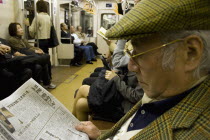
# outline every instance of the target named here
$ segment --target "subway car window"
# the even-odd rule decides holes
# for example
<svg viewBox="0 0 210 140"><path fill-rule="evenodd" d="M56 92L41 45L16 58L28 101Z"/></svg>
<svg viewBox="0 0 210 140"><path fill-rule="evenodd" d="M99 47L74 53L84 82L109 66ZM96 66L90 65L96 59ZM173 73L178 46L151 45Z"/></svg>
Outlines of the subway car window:
<svg viewBox="0 0 210 140"><path fill-rule="evenodd" d="M80 24L82 28L82 32L86 34L87 34L88 37L92 37L93 35L93 14L87 12L83 10L80 12L81 17L80 15Z"/></svg>
<svg viewBox="0 0 210 140"><path fill-rule="evenodd" d="M110 28L116 23L116 15L112 13L104 13L102 14L101 15L101 27L102 27L108 30Z"/></svg>
<svg viewBox="0 0 210 140"><path fill-rule="evenodd" d="M69 26L71 19L70 21L71 16L70 18L71 15L69 9L69 5L71 4L68 3L64 3L66 4L60 4L60 24L63 23L64 23L68 26Z"/></svg>

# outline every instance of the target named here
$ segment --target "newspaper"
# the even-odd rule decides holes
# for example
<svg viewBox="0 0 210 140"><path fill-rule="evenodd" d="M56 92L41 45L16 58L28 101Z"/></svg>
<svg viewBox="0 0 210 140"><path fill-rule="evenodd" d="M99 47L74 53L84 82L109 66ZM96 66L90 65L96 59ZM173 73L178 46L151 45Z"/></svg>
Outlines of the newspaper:
<svg viewBox="0 0 210 140"><path fill-rule="evenodd" d="M79 122L59 101L46 90L36 82L32 79L30 79L10 96L4 100L0 101L0 140L89 140L88 136L84 133L78 131L74 128Z"/></svg>
<svg viewBox="0 0 210 140"><path fill-rule="evenodd" d="M105 28L101 27L97 32L97 34L104 38L106 40L108 40L107 36L106 38L105 35L107 30Z"/></svg>

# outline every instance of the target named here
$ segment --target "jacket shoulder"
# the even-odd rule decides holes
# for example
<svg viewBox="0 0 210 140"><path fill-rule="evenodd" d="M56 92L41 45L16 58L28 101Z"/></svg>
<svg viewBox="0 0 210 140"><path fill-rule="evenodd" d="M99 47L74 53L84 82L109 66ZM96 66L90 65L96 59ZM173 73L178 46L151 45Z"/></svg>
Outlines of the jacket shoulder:
<svg viewBox="0 0 210 140"><path fill-rule="evenodd" d="M19 42L17 38L14 37L10 37L8 40L9 44L10 44L13 43L11 44L15 43L15 44Z"/></svg>
<svg viewBox="0 0 210 140"><path fill-rule="evenodd" d="M210 123L209 119L210 113L210 104L209 107L202 112L197 119L191 126L190 128L186 129L180 129L174 130L174 135L175 139L193 139L206 140L210 138L210 132L209 134L210 127Z"/></svg>

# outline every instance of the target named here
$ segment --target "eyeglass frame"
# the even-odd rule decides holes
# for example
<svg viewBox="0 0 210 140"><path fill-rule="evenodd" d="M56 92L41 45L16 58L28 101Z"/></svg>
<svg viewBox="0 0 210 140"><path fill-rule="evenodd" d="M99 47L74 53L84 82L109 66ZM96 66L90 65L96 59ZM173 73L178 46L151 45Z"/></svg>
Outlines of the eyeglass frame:
<svg viewBox="0 0 210 140"><path fill-rule="evenodd" d="M183 39L176 39L178 40L174 40L168 43L162 45L158 47L150 49L146 51L133 55L129 52L132 51L127 48L126 47L125 51L130 57L131 58L138 57L136 56L141 56L149 52L162 48L175 43L178 42L185 40Z"/></svg>

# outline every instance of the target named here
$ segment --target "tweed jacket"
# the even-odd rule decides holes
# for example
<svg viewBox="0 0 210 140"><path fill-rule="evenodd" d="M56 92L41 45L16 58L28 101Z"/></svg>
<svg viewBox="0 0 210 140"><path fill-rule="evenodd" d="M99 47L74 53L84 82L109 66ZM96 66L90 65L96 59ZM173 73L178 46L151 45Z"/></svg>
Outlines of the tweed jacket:
<svg viewBox="0 0 210 140"><path fill-rule="evenodd" d="M204 82L192 91L180 102L175 106L166 112L151 123L141 131L131 138L133 140L170 140L174 139L181 140L191 139L198 140L205 140L210 139L210 119L209 121L210 115L210 75L208 75ZM113 137L121 127L138 109L141 105L141 101L139 101L115 126L107 132L99 137L98 136L98 140L104 140Z"/></svg>

